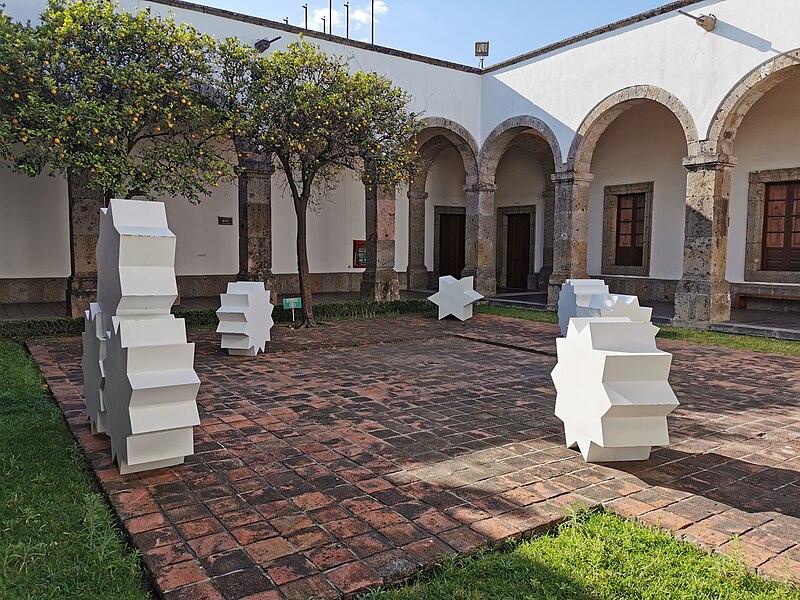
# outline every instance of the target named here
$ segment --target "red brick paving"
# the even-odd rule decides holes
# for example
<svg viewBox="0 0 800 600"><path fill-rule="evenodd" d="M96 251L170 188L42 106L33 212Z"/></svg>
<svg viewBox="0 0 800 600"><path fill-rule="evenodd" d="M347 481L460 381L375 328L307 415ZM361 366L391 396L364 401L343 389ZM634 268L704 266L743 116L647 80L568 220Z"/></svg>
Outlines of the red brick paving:
<svg viewBox="0 0 800 600"><path fill-rule="evenodd" d="M542 530L560 519L573 502L604 507L661 528L704 548L733 553L764 575L800 581L800 369L798 359L666 341L658 345L675 354L672 382L682 405L670 419L673 446L656 450L648 462L587 466L576 452L564 448L561 424L553 415L554 391L550 379L556 326L479 315L466 324L419 317L342 323L311 331L275 330L270 354L251 359L224 355L214 333L195 332L201 425L195 431L195 453L181 467L122 477L110 460L108 439L90 434L82 399L79 337L39 341L29 346L102 486L164 598L325 598L354 593L406 576L455 552L469 552L489 542Z"/></svg>

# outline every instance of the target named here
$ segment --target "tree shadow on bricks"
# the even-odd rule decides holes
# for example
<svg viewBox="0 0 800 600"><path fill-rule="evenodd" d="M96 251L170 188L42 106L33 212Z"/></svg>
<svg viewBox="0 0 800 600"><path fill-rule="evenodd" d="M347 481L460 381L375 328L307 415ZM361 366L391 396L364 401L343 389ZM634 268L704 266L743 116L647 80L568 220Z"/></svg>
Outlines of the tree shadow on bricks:
<svg viewBox="0 0 800 600"><path fill-rule="evenodd" d="M711 452L696 454L683 452L670 447L653 452L654 459L660 463L655 466L649 461L641 463L618 463L613 466L617 469L632 474L651 485L668 488L704 497L747 512L774 512L800 519L800 471L761 465ZM666 458L668 462L659 462Z"/></svg>

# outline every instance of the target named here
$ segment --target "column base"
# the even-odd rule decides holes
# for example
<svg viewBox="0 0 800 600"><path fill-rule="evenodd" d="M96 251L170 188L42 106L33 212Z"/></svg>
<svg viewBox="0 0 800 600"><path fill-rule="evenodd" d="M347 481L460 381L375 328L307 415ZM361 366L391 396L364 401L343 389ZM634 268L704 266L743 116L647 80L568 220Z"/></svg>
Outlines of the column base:
<svg viewBox="0 0 800 600"><path fill-rule="evenodd" d="M569 277L569 275L565 273L555 273L555 272L550 275L547 288L548 294L547 306L549 310L558 311L558 302L562 285Z"/></svg>
<svg viewBox="0 0 800 600"><path fill-rule="evenodd" d="M69 277L67 281L66 300L66 306L69 316L75 318L84 317L85 311L89 309L90 303L96 302L97 296L97 274L87 274L89 275L73 276Z"/></svg>
<svg viewBox="0 0 800 600"><path fill-rule="evenodd" d="M271 292L270 297L270 302L273 304L277 304L277 295L276 291L277 287L277 279L270 270L265 272L240 272L237 276L237 281L256 282L263 282L267 290Z"/></svg>
<svg viewBox="0 0 800 600"><path fill-rule="evenodd" d="M474 290L486 297L496 296L497 292L497 284L496 273L494 269L474 269L466 268L462 271L461 278L472 276L474 280Z"/></svg>
<svg viewBox="0 0 800 600"><path fill-rule="evenodd" d="M423 267L408 267L408 290L427 290L429 285L429 274L426 267L422 266Z"/></svg>
<svg viewBox="0 0 800 600"><path fill-rule="evenodd" d="M699 328L707 328L710 324L729 321L731 308L730 291L730 286L727 281L713 282L706 280L697 280L683 279L678 283L675 298L675 311L674 324Z"/></svg>
<svg viewBox="0 0 800 600"><path fill-rule="evenodd" d="M363 300L370 301L391 301L400 299L400 289L399 280L397 272L391 269L373 272L367 271L362 275L361 288L361 296Z"/></svg>

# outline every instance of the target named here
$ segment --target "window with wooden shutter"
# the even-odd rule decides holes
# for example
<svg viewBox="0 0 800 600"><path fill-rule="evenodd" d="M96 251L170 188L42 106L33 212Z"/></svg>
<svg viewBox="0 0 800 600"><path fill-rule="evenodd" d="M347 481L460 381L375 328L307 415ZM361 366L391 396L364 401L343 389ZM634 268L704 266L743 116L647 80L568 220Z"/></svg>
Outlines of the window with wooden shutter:
<svg viewBox="0 0 800 600"><path fill-rule="evenodd" d="M616 265L623 266L643 266L645 238L645 216L646 198L644 193L619 195L617 204L616 243Z"/></svg>
<svg viewBox="0 0 800 600"><path fill-rule="evenodd" d="M800 181L772 183L766 185L764 203L764 225L761 262L761 269L765 271L800 271Z"/></svg>

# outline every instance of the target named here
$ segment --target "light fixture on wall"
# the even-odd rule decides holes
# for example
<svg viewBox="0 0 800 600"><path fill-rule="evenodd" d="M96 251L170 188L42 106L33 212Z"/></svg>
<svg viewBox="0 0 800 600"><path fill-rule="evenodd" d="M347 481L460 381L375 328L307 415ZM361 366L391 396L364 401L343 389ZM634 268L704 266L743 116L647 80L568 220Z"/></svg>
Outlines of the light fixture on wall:
<svg viewBox="0 0 800 600"><path fill-rule="evenodd" d="M697 24L699 26L705 30L705 31L710 32L714 30L717 24L717 18L713 14L696 16L681 10L676 11L682 15L686 16L694 20Z"/></svg>
<svg viewBox="0 0 800 600"><path fill-rule="evenodd" d="M489 53L489 41L483 42L475 42L475 56L480 58L480 68L483 69L485 57L488 57Z"/></svg>
<svg viewBox="0 0 800 600"><path fill-rule="evenodd" d="M259 53L263 53L270 48L271 44L280 39L281 39L281 35L271 40L266 38L257 41L254 45L256 49Z"/></svg>

